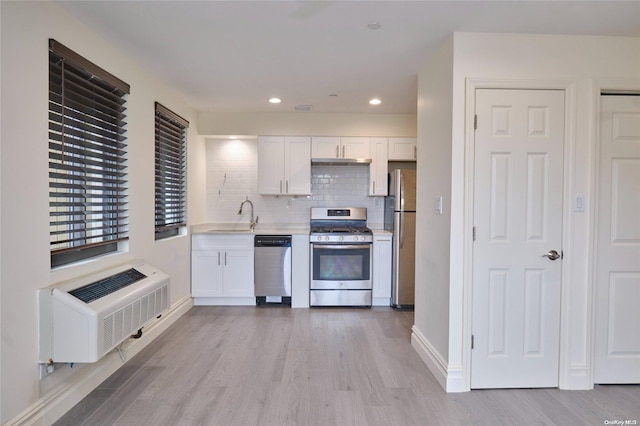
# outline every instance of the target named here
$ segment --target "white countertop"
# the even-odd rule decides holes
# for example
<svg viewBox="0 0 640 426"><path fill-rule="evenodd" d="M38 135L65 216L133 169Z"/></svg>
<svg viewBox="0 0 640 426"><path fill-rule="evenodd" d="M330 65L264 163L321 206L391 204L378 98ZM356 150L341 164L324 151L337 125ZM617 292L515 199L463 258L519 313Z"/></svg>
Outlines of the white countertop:
<svg viewBox="0 0 640 426"><path fill-rule="evenodd" d="M249 231L249 225L245 223L241 224L231 223L204 223L206 224L192 225L191 228L191 234L204 234L237 233L261 235L278 235L282 234L293 235L303 235L309 233L309 226L293 225L265 224L258 223L253 231Z"/></svg>
<svg viewBox="0 0 640 426"><path fill-rule="evenodd" d="M309 234L309 227L302 225L270 224L257 224L253 232L249 230L248 224L224 223L203 223L205 224L191 225L191 234L212 234L231 233L235 234L240 233L244 234L267 235L278 235L282 234L293 235L300 235ZM384 229L372 229L373 235L379 235L392 234Z"/></svg>

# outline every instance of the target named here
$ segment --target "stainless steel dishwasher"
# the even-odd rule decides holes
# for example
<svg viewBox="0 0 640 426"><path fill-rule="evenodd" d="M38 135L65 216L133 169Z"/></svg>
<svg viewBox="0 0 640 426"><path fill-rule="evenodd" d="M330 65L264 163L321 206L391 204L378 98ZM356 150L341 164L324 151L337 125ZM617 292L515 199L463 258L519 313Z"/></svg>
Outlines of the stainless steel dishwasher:
<svg viewBox="0 0 640 426"><path fill-rule="evenodd" d="M254 280L255 286L256 305L259 306L270 304L278 304L291 306L291 235L256 235L254 239L255 243L254 263L255 271L255 276Z"/></svg>

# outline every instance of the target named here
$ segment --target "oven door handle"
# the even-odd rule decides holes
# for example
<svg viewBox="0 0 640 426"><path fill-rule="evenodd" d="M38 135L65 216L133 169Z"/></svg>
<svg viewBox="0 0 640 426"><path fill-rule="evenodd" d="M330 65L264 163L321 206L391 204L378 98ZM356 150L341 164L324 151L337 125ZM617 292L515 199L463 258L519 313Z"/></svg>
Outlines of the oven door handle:
<svg viewBox="0 0 640 426"><path fill-rule="evenodd" d="M370 243L364 243L362 244L347 244L349 245L341 244L331 245L321 244L323 245L317 244L313 244L313 249L341 249L339 250L348 249L359 249L364 247L365 246L369 246L372 244Z"/></svg>

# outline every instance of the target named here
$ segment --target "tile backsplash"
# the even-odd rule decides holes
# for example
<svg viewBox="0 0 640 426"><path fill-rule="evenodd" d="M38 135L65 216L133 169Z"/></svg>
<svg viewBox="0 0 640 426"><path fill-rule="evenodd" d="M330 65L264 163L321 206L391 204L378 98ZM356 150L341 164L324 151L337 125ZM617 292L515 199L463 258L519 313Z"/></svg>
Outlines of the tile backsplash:
<svg viewBox="0 0 640 426"><path fill-rule="evenodd" d="M309 224L310 207L366 207L368 214L368 226L374 228L382 228L384 209L384 197L368 197L369 165L311 165L311 196L265 196L257 194L257 139L239 140L223 140L209 139L207 143L207 198L206 202L207 214L207 223L249 223L249 214L247 209L240 217L237 213L242 201L248 197L254 204L255 214L259 216L261 224L287 224L304 226Z"/></svg>

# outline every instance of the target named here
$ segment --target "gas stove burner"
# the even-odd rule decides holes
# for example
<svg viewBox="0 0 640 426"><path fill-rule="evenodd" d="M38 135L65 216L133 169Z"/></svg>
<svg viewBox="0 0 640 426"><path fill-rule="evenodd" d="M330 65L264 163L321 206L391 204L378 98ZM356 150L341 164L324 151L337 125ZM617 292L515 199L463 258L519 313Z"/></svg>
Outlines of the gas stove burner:
<svg viewBox="0 0 640 426"><path fill-rule="evenodd" d="M322 226L318 227L311 227L311 233L333 233L356 234L354 233L368 234L372 232L369 228L365 227L347 226Z"/></svg>
<svg viewBox="0 0 640 426"><path fill-rule="evenodd" d="M357 243L370 243L372 240L372 231L366 225L366 208L311 208L310 236L310 241L323 244L330 243L338 244Z"/></svg>

